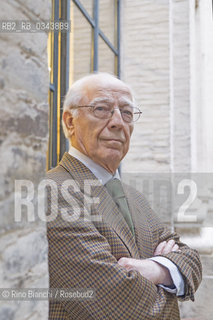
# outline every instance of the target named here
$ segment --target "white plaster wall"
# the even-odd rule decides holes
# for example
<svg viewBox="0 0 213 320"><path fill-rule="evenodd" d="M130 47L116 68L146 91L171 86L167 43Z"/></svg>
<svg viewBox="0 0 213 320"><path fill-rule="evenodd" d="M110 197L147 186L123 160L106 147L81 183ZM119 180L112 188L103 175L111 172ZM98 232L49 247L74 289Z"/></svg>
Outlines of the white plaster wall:
<svg viewBox="0 0 213 320"><path fill-rule="evenodd" d="M192 26L191 31L191 66L192 84L191 107L192 121L191 125L192 135L192 170L200 172L213 172L213 129L212 125L213 115L213 39L212 0L200 0L196 9L195 10L191 9L191 22Z"/></svg>

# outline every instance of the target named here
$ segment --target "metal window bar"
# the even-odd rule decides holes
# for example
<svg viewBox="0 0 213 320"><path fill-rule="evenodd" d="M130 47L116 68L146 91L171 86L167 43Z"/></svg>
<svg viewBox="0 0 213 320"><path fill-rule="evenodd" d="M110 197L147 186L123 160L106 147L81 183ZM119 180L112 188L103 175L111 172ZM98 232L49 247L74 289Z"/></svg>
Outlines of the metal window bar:
<svg viewBox="0 0 213 320"><path fill-rule="evenodd" d="M69 88L69 53L70 45L69 47L70 37L69 32L65 32L67 33L61 33L61 71L60 69L61 77L61 84L60 82L61 87L60 112L60 149L58 162L60 160L67 148L67 145L66 140L64 136L61 122L63 111L63 106L64 98ZM62 0L63 3L61 7L61 19L64 20L70 21L70 0Z"/></svg>
<svg viewBox="0 0 213 320"><path fill-rule="evenodd" d="M50 83L49 90L50 88L50 124L49 122L50 130L49 147L48 168L49 169L53 167L57 164L57 97L57 87L58 75L58 32L54 32L53 39L54 37L53 44L53 70L50 71L53 73L53 83ZM57 20L59 19L59 0L55 0L52 2L53 10L52 15L52 19Z"/></svg>
<svg viewBox="0 0 213 320"><path fill-rule="evenodd" d="M120 77L120 20L121 22L120 18L121 6L121 2L122 1L118 0L116 2L117 9L116 7L117 11L116 9L117 17L116 21L117 37L117 65L116 67L117 71L117 75L119 79Z"/></svg>
<svg viewBox="0 0 213 320"><path fill-rule="evenodd" d="M49 88L50 92L49 96L50 110L49 123L50 129L48 160L48 169L55 167L66 149L66 141L62 133L62 129L61 122L63 99L68 89L69 85L69 33L63 33L55 31L53 37L54 37L53 46L53 70L50 71L53 73L53 82L50 82ZM54 21L58 21L62 20L71 21L69 16L70 12L70 0L53 0L52 3L53 10L52 14L52 18Z"/></svg>
<svg viewBox="0 0 213 320"><path fill-rule="evenodd" d="M93 71L98 71L98 46L99 28L99 0L94 0L94 10L93 14L94 18L94 25L95 23L94 30L94 43L93 41L94 49L93 66Z"/></svg>

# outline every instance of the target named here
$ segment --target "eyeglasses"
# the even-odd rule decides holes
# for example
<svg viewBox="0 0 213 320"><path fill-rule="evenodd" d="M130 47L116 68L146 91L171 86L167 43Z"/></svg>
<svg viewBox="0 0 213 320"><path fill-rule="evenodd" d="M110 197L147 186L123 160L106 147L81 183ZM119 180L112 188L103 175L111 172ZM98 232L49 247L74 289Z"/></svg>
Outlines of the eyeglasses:
<svg viewBox="0 0 213 320"><path fill-rule="evenodd" d="M100 119L110 119L113 115L116 109L117 109L120 111L123 121L129 123L136 122L140 117L142 113L142 112L139 108L130 106L126 106L119 108L114 108L111 106L105 104L101 104L99 105L93 105L81 106L71 107L71 109L84 108L91 108L92 112L93 112L94 116Z"/></svg>

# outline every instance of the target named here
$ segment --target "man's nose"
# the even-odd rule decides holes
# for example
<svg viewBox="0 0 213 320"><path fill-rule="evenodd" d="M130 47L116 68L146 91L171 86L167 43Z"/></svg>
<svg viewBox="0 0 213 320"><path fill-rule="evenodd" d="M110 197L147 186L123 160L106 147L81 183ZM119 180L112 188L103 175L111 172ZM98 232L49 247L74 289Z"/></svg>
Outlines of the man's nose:
<svg viewBox="0 0 213 320"><path fill-rule="evenodd" d="M114 126L119 127L123 127L124 124L124 120L123 120L121 112L119 108L115 108L114 107L112 116L110 120L110 125L114 127Z"/></svg>

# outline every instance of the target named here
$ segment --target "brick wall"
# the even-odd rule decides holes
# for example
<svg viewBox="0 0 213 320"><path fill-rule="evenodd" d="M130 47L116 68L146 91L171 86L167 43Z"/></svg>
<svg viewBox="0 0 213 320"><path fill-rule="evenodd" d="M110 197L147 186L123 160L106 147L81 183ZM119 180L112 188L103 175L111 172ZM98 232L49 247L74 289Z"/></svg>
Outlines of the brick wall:
<svg viewBox="0 0 213 320"><path fill-rule="evenodd" d="M129 153L123 163L123 171L134 171L136 167L140 171L148 171L159 170L168 171L170 167L170 112L169 101L170 99L169 92L169 10L168 1L125 1L123 2L122 23L122 79L130 84L134 90L136 99L143 112L141 119L135 125L135 130L133 134L131 148ZM137 164L133 168L132 163Z"/></svg>

